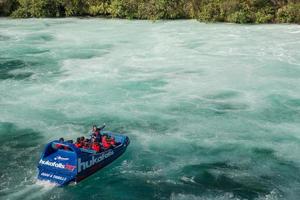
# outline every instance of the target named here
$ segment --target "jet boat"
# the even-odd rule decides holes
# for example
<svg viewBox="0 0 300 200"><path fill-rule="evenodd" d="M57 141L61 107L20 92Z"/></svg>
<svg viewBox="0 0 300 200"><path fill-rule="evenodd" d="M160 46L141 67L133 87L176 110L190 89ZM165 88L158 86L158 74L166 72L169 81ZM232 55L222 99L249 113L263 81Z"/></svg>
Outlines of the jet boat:
<svg viewBox="0 0 300 200"><path fill-rule="evenodd" d="M117 145L113 148L105 149L100 152L96 152L92 150L88 149L78 148L70 141L66 141L62 142L58 140L53 141L48 143L45 148L38 163L38 179L44 181L48 181L57 185L62 186L67 185L73 182L77 183L91 175L115 160L124 153L126 149L130 142L129 138L127 136L107 131L103 131L102 134L106 134L115 139Z"/></svg>

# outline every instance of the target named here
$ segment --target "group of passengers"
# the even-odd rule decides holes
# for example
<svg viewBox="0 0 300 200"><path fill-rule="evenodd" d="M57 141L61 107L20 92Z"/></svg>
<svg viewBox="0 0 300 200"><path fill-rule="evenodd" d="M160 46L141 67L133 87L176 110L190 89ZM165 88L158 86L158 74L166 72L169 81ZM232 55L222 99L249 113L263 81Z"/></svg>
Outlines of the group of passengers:
<svg viewBox="0 0 300 200"><path fill-rule="evenodd" d="M96 125L94 125L92 130L92 134L90 139L83 137L78 137L76 141L75 145L77 148L90 149L95 150L93 151L99 152L106 149L113 148L117 145L115 139L107 134L101 134L101 130L105 127L99 128L98 129Z"/></svg>

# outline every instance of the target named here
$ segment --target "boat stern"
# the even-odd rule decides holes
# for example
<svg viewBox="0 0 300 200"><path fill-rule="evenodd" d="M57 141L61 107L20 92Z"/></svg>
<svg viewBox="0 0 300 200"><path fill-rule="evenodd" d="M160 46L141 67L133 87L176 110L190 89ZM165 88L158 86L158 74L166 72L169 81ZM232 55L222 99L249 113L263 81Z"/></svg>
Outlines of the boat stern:
<svg viewBox="0 0 300 200"><path fill-rule="evenodd" d="M63 143L56 141L54 141L49 143L46 147L44 152L41 157L38 164L38 179L42 181L47 181L59 185L65 185L75 180L77 173L77 154L76 149L73 144L69 144L64 142Z"/></svg>

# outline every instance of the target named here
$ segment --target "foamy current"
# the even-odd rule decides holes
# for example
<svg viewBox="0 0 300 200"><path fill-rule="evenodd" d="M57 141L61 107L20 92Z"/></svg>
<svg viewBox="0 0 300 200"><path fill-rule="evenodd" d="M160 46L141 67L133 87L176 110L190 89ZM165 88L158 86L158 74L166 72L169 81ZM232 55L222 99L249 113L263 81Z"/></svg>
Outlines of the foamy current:
<svg viewBox="0 0 300 200"><path fill-rule="evenodd" d="M138 21L99 19L43 19L13 20L4 18L0 21L0 199L169 199L173 200L194 199L254 199L258 200L299 199L300 193L300 25L257 25L205 24L190 20L168 21ZM77 185L60 188L54 187L50 184L36 182L36 165L45 144L60 137L72 139L86 134L92 125L106 123L108 130L124 133L130 137L131 143L125 154L112 164Z"/></svg>

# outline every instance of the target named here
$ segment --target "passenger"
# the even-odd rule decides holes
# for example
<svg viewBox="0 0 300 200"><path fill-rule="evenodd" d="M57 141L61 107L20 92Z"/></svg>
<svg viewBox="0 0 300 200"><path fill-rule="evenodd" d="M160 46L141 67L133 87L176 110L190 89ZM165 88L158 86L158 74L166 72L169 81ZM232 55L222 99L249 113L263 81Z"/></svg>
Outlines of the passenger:
<svg viewBox="0 0 300 200"><path fill-rule="evenodd" d="M89 149L91 147L91 143L89 139L85 139L84 141L83 148L85 149Z"/></svg>
<svg viewBox="0 0 300 200"><path fill-rule="evenodd" d="M104 148L107 149L111 147L111 144L109 140L107 135L103 135L105 136L102 136L102 140L101 141Z"/></svg>
<svg viewBox="0 0 300 200"><path fill-rule="evenodd" d="M112 137L111 140L111 144L114 148L116 146L116 142L114 137Z"/></svg>
<svg viewBox="0 0 300 200"><path fill-rule="evenodd" d="M84 143L82 147L82 148L87 149L91 148L89 147L91 146L87 143Z"/></svg>
<svg viewBox="0 0 300 200"><path fill-rule="evenodd" d="M97 152L100 152L101 149L99 143L94 141L92 144L92 149Z"/></svg>
<svg viewBox="0 0 300 200"><path fill-rule="evenodd" d="M115 147L116 145L116 143L114 137L108 136L107 135L106 140L111 146L111 147Z"/></svg>
<svg viewBox="0 0 300 200"><path fill-rule="evenodd" d="M83 135L80 139L81 146L84 146L84 142L85 138Z"/></svg>
<svg viewBox="0 0 300 200"><path fill-rule="evenodd" d="M81 138L78 137L76 142L75 145L77 148L81 148L82 147Z"/></svg>
<svg viewBox="0 0 300 200"><path fill-rule="evenodd" d="M57 144L55 145L57 149L63 149L63 145L59 144ZM64 141L64 138L59 138L58 142L59 141L61 143L65 142Z"/></svg>
<svg viewBox="0 0 300 200"><path fill-rule="evenodd" d="M110 148L115 148L113 147L117 146L117 144L114 138L108 135L104 135L102 138L102 143L103 147L107 149Z"/></svg>

